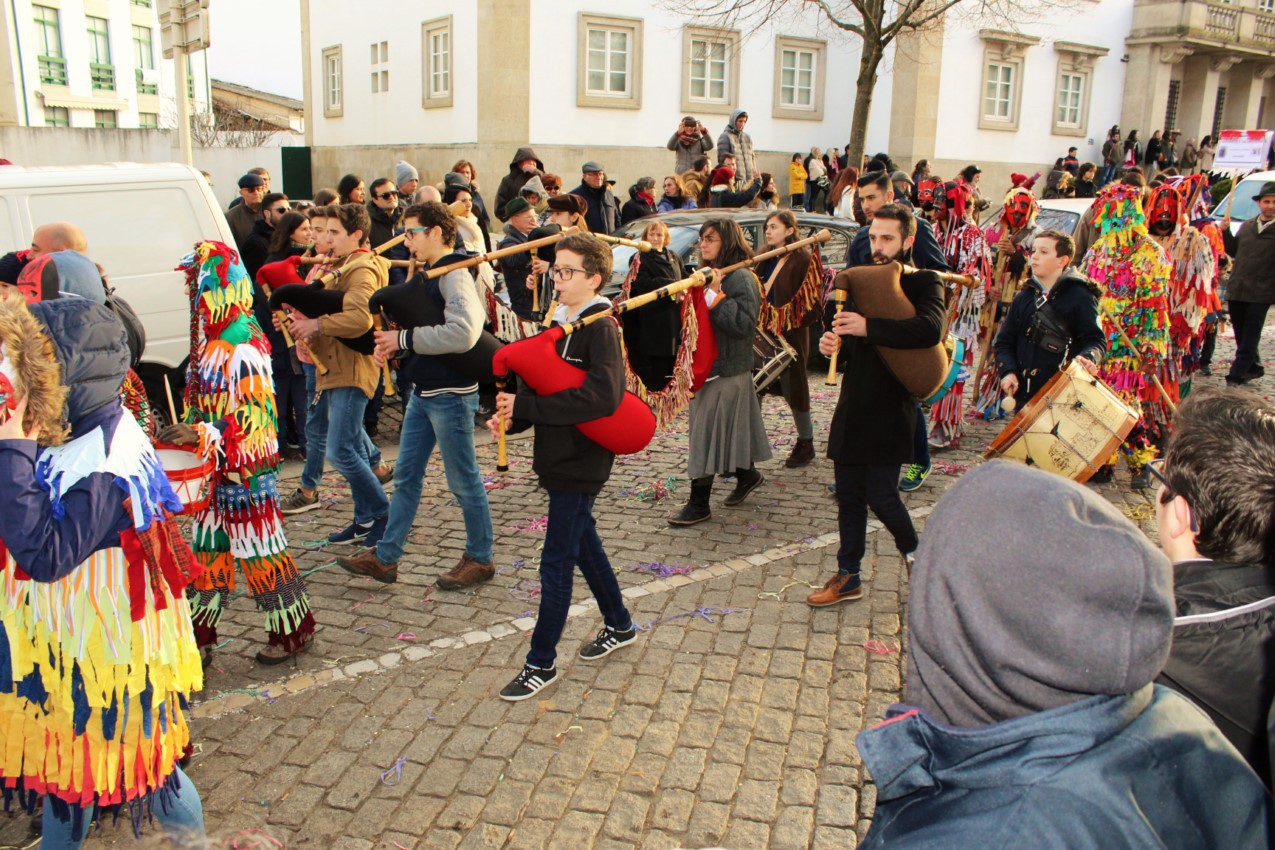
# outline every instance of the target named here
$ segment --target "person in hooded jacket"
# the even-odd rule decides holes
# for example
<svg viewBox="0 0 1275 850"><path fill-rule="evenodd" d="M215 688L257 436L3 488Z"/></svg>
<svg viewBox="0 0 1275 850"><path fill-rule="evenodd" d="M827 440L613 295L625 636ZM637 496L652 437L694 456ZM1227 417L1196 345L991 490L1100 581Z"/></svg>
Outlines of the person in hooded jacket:
<svg viewBox="0 0 1275 850"><path fill-rule="evenodd" d="M748 113L740 108L731 113L729 121L719 137L717 145L718 161L722 162L726 156L735 156L735 170L741 185L746 185L752 182L759 174L751 135L743 131L748 119Z"/></svg>
<svg viewBox="0 0 1275 850"><path fill-rule="evenodd" d="M1070 267L1075 248L1070 237L1057 230L1044 230L1034 237L1030 261L1032 275L1014 298L994 342L1002 389L1006 397L1013 396L1020 410L1058 372L1064 361L1071 359L1095 375L1106 349L1106 338L1098 318L1100 290L1094 283Z"/></svg>
<svg viewBox="0 0 1275 850"><path fill-rule="evenodd" d="M656 214L654 192L655 182L652 177L640 177L634 185L629 188L629 200L624 204L621 210L621 225L625 224L638 219Z"/></svg>
<svg viewBox="0 0 1275 850"><path fill-rule="evenodd" d="M860 848L1133 848L1147 850L1267 849L1271 799L1257 776L1204 713L1178 693L1152 682L1169 659L1174 619L1173 575L1169 561L1111 501L1075 482L1010 461L994 460L970 470L939 500L929 518L911 576L904 703L887 709L885 720L857 736L857 749L877 788L875 812Z"/></svg>
<svg viewBox="0 0 1275 850"><path fill-rule="evenodd" d="M1257 395L1242 389L1197 388L1179 406L1165 457L1150 464L1161 549L1174 563L1175 619L1170 657L1156 681L1184 695L1205 712L1269 787L1272 779L1267 713L1275 696L1275 517L1269 508L1275 488L1275 405Z"/></svg>
<svg viewBox="0 0 1275 850"><path fill-rule="evenodd" d="M518 195L523 186L534 177L543 177L545 173L544 165L529 145L518 149L509 165L509 171L500 181L495 200L495 212L497 217L502 216L509 202Z"/></svg>

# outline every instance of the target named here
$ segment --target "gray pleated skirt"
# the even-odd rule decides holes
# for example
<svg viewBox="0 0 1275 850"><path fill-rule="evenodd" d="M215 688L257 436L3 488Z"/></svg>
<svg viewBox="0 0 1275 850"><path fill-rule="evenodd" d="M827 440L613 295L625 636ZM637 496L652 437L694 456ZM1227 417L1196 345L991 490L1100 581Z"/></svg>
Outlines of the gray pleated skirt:
<svg viewBox="0 0 1275 850"><path fill-rule="evenodd" d="M689 436L690 445L688 471L691 479L717 474L730 473L770 459L772 454L765 428L759 401L754 390L751 372L716 378L706 383L690 401Z"/></svg>

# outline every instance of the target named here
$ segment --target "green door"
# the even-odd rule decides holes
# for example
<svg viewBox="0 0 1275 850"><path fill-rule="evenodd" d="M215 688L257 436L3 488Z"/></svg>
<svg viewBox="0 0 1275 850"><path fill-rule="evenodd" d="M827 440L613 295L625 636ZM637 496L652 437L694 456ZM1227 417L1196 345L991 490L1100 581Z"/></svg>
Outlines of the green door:
<svg viewBox="0 0 1275 850"><path fill-rule="evenodd" d="M282 190L292 200L313 198L311 163L311 151L309 147L281 147L282 165Z"/></svg>

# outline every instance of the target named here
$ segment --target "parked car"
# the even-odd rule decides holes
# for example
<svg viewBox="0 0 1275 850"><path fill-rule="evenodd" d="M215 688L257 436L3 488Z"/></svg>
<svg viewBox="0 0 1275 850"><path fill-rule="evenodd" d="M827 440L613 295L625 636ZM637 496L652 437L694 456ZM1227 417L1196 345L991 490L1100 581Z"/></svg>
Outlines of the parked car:
<svg viewBox="0 0 1275 850"><path fill-rule="evenodd" d="M1093 199L1057 198L1053 199L1038 199L1039 211L1036 224L1043 230L1057 230L1075 237L1082 215L1093 204ZM1001 214L1003 207L997 205L986 212L980 224L985 229L996 222Z"/></svg>
<svg viewBox="0 0 1275 850"><path fill-rule="evenodd" d="M769 210L743 209L720 209L667 212L633 221L618 230L614 235L639 241L649 223L656 220L663 222L670 231L670 244L679 257L688 273L698 266L698 233L703 223L710 218L731 218L738 223L755 250L764 250L762 233ZM826 227L832 234L831 238L820 246L820 254L824 264L838 271L846 267L850 244L859 228L856 222L832 216L798 211L796 215L802 239ZM603 289L603 296L612 297L619 292L635 249L617 245L613 250L613 278Z"/></svg>
<svg viewBox="0 0 1275 850"><path fill-rule="evenodd" d="M181 258L203 239L235 244L221 207L198 170L183 164L116 163L112 164L58 167L0 167L0 254L29 247L35 227L51 222L70 221L82 229L88 241L88 256L103 267L113 287L137 313L146 329L147 344L138 370L158 414L167 412L162 378L167 375L176 392L184 382L184 369L190 346L190 308L183 273L174 270Z"/></svg>
<svg viewBox="0 0 1275 850"><path fill-rule="evenodd" d="M1258 215L1259 211L1258 203L1253 198L1266 182L1275 181L1275 171L1261 171L1247 175L1239 183L1234 192L1235 197L1233 203L1230 200L1232 192L1216 200L1211 216L1220 222L1227 214L1230 205L1229 213L1232 221L1231 232L1235 234L1243 222Z"/></svg>

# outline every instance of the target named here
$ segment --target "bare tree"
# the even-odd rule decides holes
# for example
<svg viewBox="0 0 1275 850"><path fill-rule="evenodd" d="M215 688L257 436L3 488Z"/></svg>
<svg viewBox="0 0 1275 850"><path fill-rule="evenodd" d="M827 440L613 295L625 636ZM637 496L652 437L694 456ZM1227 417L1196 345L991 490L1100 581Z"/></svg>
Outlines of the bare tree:
<svg viewBox="0 0 1275 850"><path fill-rule="evenodd" d="M264 120L215 101L211 105L211 109L193 108L190 117L192 142L203 148L255 148L268 144L273 135L282 129ZM164 104L165 123L177 121L175 103L170 100ZM192 107L203 107L202 103L192 103Z"/></svg>
<svg viewBox="0 0 1275 850"><path fill-rule="evenodd" d="M665 0L666 7L705 25L756 33L765 25L803 17L813 8L824 21L843 32L857 37L862 44L850 138L850 162L858 164L863 155L868 121L879 69L888 47L902 34L930 29L940 24L949 11L960 5L962 14L988 24L1013 28L1016 20L1031 20L1030 14L1070 5L1070 0Z"/></svg>

